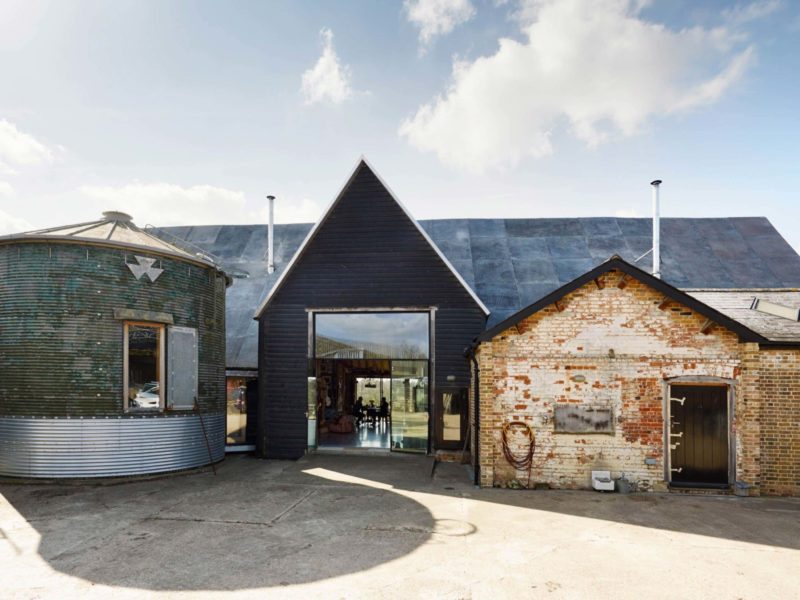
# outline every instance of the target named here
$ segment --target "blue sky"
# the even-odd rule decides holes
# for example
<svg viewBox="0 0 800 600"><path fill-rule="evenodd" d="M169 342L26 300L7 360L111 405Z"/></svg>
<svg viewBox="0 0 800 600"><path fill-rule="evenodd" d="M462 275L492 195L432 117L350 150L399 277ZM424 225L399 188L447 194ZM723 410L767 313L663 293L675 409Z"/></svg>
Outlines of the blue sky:
<svg viewBox="0 0 800 600"><path fill-rule="evenodd" d="M650 180L661 177L664 216L767 216L794 246L800 249L800 170L798 166L800 62L800 5L788 0L741 2L674 0L409 0L405 2L42 2L6 0L0 6L0 233L91 219L105 209L127 210L141 224L264 223L266 193L277 195L277 222L315 220L343 183L359 156L364 153L416 217L649 216Z"/></svg>

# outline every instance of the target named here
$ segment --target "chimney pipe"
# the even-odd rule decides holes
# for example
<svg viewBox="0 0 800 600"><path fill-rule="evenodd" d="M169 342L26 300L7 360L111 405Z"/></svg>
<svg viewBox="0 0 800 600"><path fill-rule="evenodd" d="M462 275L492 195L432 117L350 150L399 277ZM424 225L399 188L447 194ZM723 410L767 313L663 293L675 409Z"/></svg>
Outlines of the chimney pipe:
<svg viewBox="0 0 800 600"><path fill-rule="evenodd" d="M651 182L652 189L653 219L653 229L652 274L654 277L661 278L660 243L660 200L659 195L661 180L655 180Z"/></svg>
<svg viewBox="0 0 800 600"><path fill-rule="evenodd" d="M273 273L275 269L274 258L274 204L275 196L269 195L267 197L269 204L268 238L268 273Z"/></svg>

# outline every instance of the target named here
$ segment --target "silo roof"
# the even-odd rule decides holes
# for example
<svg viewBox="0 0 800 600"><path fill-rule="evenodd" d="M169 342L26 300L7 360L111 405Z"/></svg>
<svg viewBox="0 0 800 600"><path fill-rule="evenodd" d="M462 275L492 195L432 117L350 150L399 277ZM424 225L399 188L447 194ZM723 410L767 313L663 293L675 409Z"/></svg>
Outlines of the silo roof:
<svg viewBox="0 0 800 600"><path fill-rule="evenodd" d="M31 240L53 240L73 242L99 243L103 245L118 246L169 255L188 260L208 266L217 266L217 261L210 255L184 243L178 245L170 243L133 223L132 216L118 211L105 211L100 219L93 221L42 229L0 237L0 242Z"/></svg>

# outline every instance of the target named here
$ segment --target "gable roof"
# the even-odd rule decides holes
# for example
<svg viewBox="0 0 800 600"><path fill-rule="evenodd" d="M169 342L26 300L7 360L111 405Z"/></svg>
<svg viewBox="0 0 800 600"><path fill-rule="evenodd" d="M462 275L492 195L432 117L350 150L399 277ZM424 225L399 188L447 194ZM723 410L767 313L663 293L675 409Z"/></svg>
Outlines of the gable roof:
<svg viewBox="0 0 800 600"><path fill-rule="evenodd" d="M478 342L489 340L528 317L536 313L605 273L612 270L618 270L661 292L667 297L686 306L722 326L736 333L745 341L754 342L763 342L768 341L765 337L677 288L625 261L618 256L613 256L608 260L547 295L485 331L477 337Z"/></svg>
<svg viewBox="0 0 800 600"><path fill-rule="evenodd" d="M307 247L338 204L346 194L355 178L362 169L367 169L372 173L438 256L455 277L486 315L490 312L472 288L466 283L461 275L454 267L429 236L376 171L362 155L341 190L323 213L322 217L316 222L277 279L255 312L254 318L259 318L281 286Z"/></svg>

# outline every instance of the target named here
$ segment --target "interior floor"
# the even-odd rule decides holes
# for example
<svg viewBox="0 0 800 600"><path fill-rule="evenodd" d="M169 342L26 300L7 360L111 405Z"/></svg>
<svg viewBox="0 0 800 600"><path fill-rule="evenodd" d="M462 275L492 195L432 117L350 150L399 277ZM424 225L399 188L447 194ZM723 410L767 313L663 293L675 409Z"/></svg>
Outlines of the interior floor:
<svg viewBox="0 0 800 600"><path fill-rule="evenodd" d="M328 431L321 431L319 435L319 447L343 449L352 448L377 449L390 450L390 427L388 422L383 422L371 424L365 421L356 427L355 431L348 433L335 433Z"/></svg>

